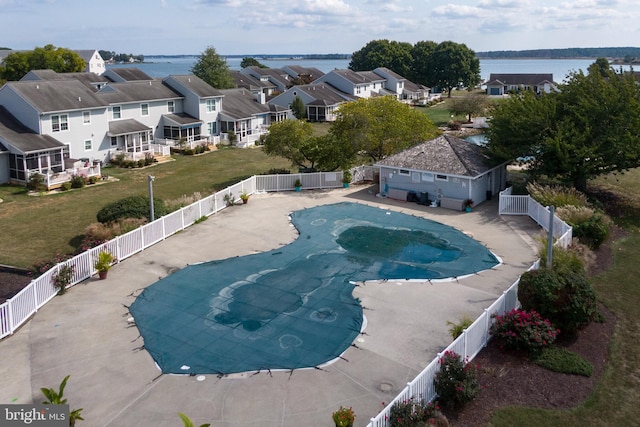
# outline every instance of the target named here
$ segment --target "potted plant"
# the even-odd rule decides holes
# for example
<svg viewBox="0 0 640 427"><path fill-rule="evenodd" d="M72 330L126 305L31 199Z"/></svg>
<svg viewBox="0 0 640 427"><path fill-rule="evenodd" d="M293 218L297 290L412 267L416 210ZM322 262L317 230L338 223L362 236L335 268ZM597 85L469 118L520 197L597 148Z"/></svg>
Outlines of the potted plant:
<svg viewBox="0 0 640 427"><path fill-rule="evenodd" d="M109 252L105 250L99 252L95 262L94 266L98 272L100 280L106 279L108 271L116 260L115 256Z"/></svg>
<svg viewBox="0 0 640 427"><path fill-rule="evenodd" d="M52 276L52 282L55 288L58 289L58 295L61 295L65 293L67 287L71 282L73 278L73 274L75 269L75 266L71 264L67 265L66 264L59 267L58 272Z"/></svg>
<svg viewBox="0 0 640 427"><path fill-rule="evenodd" d="M301 179L296 179L296 181L294 183L295 190L296 192L300 192L301 190L302 184L300 180Z"/></svg>
<svg viewBox="0 0 640 427"><path fill-rule="evenodd" d="M243 204L247 204L250 197L250 195L243 189L242 193L240 195L241 201L242 199Z"/></svg>
<svg viewBox="0 0 640 427"><path fill-rule="evenodd" d="M352 427L355 419L355 414L351 407L347 408L340 406L340 408L332 414L333 421L336 427Z"/></svg>
<svg viewBox="0 0 640 427"><path fill-rule="evenodd" d="M343 177L342 181L343 185L344 188L348 188L352 178L351 172L347 170L343 172Z"/></svg>
<svg viewBox="0 0 640 427"><path fill-rule="evenodd" d="M469 198L464 200L463 205L465 209L466 212L471 212L473 205L474 207L474 201L471 199Z"/></svg>

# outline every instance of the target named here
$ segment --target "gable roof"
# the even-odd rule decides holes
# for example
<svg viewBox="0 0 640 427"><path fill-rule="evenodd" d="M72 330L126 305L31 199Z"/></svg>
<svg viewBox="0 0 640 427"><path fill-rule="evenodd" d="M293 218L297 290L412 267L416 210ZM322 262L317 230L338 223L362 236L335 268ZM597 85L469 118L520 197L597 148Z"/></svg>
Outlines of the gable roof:
<svg viewBox="0 0 640 427"><path fill-rule="evenodd" d="M254 95L250 91L240 88L238 89L226 89L221 91L224 96L220 113L221 117L227 117L235 120L248 118L257 115L268 113L270 109L268 105L259 103Z"/></svg>
<svg viewBox="0 0 640 427"><path fill-rule="evenodd" d="M170 99L182 98L183 96L169 87L170 86L164 84L162 80L156 79L148 81L139 81L111 83L96 93L96 97L106 105L118 103L131 103L143 101L161 100Z"/></svg>
<svg viewBox="0 0 640 427"><path fill-rule="evenodd" d="M6 144L11 146L23 153L35 152L55 148L60 148L66 146L62 143L49 135L40 135L29 129L18 121L4 106L0 106L0 145Z"/></svg>
<svg viewBox="0 0 640 427"><path fill-rule="evenodd" d="M393 71L385 67L379 67L373 70L374 73L385 77L385 78L388 76L392 77L397 80L406 80L404 77Z"/></svg>
<svg viewBox="0 0 640 427"><path fill-rule="evenodd" d="M333 86L325 82L319 83L314 83L306 85L301 85L293 87L291 90L299 90L304 92L315 100L310 104L317 105L334 105L349 101L354 101L359 98L341 91Z"/></svg>
<svg viewBox="0 0 640 427"><path fill-rule="evenodd" d="M373 71L358 71L357 74L358 74L371 82L375 82L386 81L386 78L378 74Z"/></svg>
<svg viewBox="0 0 640 427"><path fill-rule="evenodd" d="M200 98L215 97L223 96L220 90L213 87L200 78L193 74L188 74L186 75L171 75L163 80L164 83L170 86L173 79L174 80L185 88L189 90Z"/></svg>
<svg viewBox="0 0 640 427"><path fill-rule="evenodd" d="M361 84L370 83L373 81L367 75L363 75L357 72L347 69L335 69L325 75L332 74L337 75L354 84ZM376 75L376 81L380 79L380 77Z"/></svg>
<svg viewBox="0 0 640 427"><path fill-rule="evenodd" d="M528 85L530 86L539 85L546 82L553 83L553 73L539 74L497 74L491 73L487 85L497 84L504 85Z"/></svg>
<svg viewBox="0 0 640 427"><path fill-rule="evenodd" d="M240 88L245 88L251 90L260 90L264 88L270 88L275 89L276 87L274 84L268 81L262 81L257 79L253 76L249 74L244 74L236 70L231 70L231 76L234 80L237 87Z"/></svg>
<svg viewBox="0 0 640 427"><path fill-rule="evenodd" d="M7 82L1 90L12 90L39 112L44 113L92 108L96 108L105 105L96 96L93 90L79 80L46 80L44 81L17 81Z"/></svg>
<svg viewBox="0 0 640 427"><path fill-rule="evenodd" d="M287 72L291 77L296 78L301 75L306 75L310 76L314 80L324 75L325 73L315 67L304 67L300 65L289 65L282 67L283 71Z"/></svg>
<svg viewBox="0 0 640 427"><path fill-rule="evenodd" d="M133 81L150 80L154 79L138 68L134 67L123 67L121 68L110 68L103 73L104 76L115 82L128 81Z"/></svg>
<svg viewBox="0 0 640 427"><path fill-rule="evenodd" d="M375 165L450 175L469 177L476 177L492 169L487 155L483 153L483 148L477 145L451 135L446 134L424 142L381 160Z"/></svg>

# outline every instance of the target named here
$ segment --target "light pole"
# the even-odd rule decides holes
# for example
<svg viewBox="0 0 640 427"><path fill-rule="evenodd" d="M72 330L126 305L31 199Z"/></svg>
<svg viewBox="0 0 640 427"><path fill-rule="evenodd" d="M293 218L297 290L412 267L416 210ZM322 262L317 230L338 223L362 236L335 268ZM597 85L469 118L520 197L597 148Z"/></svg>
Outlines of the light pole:
<svg viewBox="0 0 640 427"><path fill-rule="evenodd" d="M154 222L154 210L153 191L153 182L155 178L154 176L148 175L148 188L150 204L150 222Z"/></svg>

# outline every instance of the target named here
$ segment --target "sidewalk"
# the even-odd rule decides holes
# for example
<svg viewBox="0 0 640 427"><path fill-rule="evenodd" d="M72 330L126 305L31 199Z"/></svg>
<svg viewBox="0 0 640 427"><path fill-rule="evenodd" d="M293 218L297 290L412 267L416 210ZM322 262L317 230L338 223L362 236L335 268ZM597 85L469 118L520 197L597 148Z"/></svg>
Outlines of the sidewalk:
<svg viewBox="0 0 640 427"><path fill-rule="evenodd" d="M389 402L451 341L446 322L457 321L465 314L475 318L524 272L536 258L534 237L540 228L526 217L497 217L497 200L480 204L471 214L377 198L370 187L357 186L348 189L261 194L252 196L248 204L227 209L122 262L110 270L108 280L102 281L93 278L74 287L63 296L54 298L14 335L0 342L1 378L0 403L29 403L43 401L39 387L57 387L65 375L71 374L65 393L73 409L82 407L84 420L78 426L181 426L177 413L184 412L198 425L207 422L217 426L331 426L331 413L341 405L354 407L357 426L365 426L382 408L381 402ZM372 283L356 288L354 295L361 299L368 323L365 332L345 354L344 359L321 369L237 374L221 378L211 374L201 377L162 375L146 351L136 328L129 324L127 308L141 289L187 264L250 254L276 248L293 241L298 235L286 217L290 211L345 201L364 203L431 219L457 228L484 244L504 262L498 267L458 281L434 284L398 282Z"/></svg>

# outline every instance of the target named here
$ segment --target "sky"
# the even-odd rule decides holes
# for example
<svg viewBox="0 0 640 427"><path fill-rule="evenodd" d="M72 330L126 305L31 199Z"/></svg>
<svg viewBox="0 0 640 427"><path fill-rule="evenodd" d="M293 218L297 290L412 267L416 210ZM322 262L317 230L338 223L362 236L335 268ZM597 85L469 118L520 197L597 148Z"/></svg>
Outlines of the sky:
<svg viewBox="0 0 640 427"><path fill-rule="evenodd" d="M146 55L200 54L211 46L221 55L354 53L373 40L385 39L413 44L419 41L452 41L463 44L477 52L496 50L518 50L581 47L640 47L640 0L125 0L0 0L0 46L15 49L32 49L50 44L71 49L91 49Z"/></svg>

